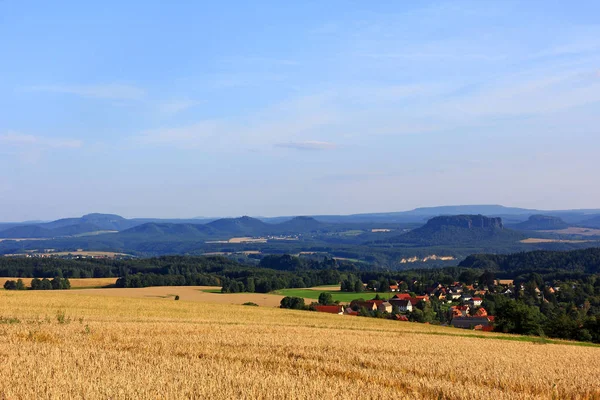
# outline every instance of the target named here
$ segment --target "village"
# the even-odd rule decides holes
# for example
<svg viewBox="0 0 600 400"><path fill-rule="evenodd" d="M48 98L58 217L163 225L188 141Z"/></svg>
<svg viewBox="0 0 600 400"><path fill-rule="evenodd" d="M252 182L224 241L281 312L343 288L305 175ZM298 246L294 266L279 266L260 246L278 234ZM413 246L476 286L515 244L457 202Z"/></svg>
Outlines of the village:
<svg viewBox="0 0 600 400"><path fill-rule="evenodd" d="M475 285L467 285L460 282L454 282L450 285L436 283L419 295L399 290L404 286L404 282L399 282L389 286L389 292L381 294L377 293L373 299L367 300L360 299L354 300L347 304L314 304L310 307L315 311L350 316L367 316L393 319L399 321L415 321L429 323L429 321L421 321L411 317L414 311L430 309L432 302L437 302L439 312L445 313L444 317L437 321L442 325L451 326L457 328L490 331L494 329L495 316L490 314L483 306L484 298L490 291L487 287L479 288ZM494 280L495 292L511 298L516 291L522 291L526 288L521 284L515 287L513 280ZM553 293L561 289L558 287L550 287L549 290ZM536 288L537 295L541 296L540 290ZM384 298L388 294L392 294L391 298Z"/></svg>

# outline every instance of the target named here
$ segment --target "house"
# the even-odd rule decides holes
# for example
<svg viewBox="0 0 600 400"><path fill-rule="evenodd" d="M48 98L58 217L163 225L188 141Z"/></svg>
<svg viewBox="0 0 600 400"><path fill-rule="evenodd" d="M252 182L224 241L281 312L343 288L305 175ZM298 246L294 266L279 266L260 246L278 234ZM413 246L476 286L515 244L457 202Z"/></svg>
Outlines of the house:
<svg viewBox="0 0 600 400"><path fill-rule="evenodd" d="M363 302L357 302L356 305L359 309L364 308L368 311L374 311L377 309L377 305L374 303L369 301L365 301Z"/></svg>
<svg viewBox="0 0 600 400"><path fill-rule="evenodd" d="M393 311L393 307L391 303L387 302L383 302L377 306L378 311L383 312L391 313Z"/></svg>
<svg viewBox="0 0 600 400"><path fill-rule="evenodd" d="M478 307L482 305L483 299L478 297L473 297L470 301L466 302L472 307Z"/></svg>
<svg viewBox="0 0 600 400"><path fill-rule="evenodd" d="M410 297L407 299L413 304L411 305L415 306L421 301L425 301L425 302L429 301L429 296L427 295L422 296Z"/></svg>
<svg viewBox="0 0 600 400"><path fill-rule="evenodd" d="M397 316L396 314L396 320L401 321L405 321L405 322L409 321L408 317L407 316L398 314Z"/></svg>
<svg viewBox="0 0 600 400"><path fill-rule="evenodd" d="M460 298L461 296L462 295L458 292L457 292L450 289L447 291L446 298L446 299L451 300L455 300Z"/></svg>
<svg viewBox="0 0 600 400"><path fill-rule="evenodd" d="M337 305L316 305L318 306L314 306L314 307L317 312L321 312L335 314L339 314L339 315L343 314L344 310L345 309L341 306Z"/></svg>
<svg viewBox="0 0 600 400"><path fill-rule="evenodd" d="M510 279L498 279L500 280L496 280L495 283L496 285L511 286L514 284L514 280Z"/></svg>
<svg viewBox="0 0 600 400"><path fill-rule="evenodd" d="M393 292L397 292L399 287L397 286L399 285L390 285L389 288L390 291Z"/></svg>
<svg viewBox="0 0 600 400"><path fill-rule="evenodd" d="M360 312L352 310L352 308L351 307L347 307L344 311L345 316L346 315L353 316L358 316Z"/></svg>
<svg viewBox="0 0 600 400"><path fill-rule="evenodd" d="M465 293L464 292L460 298L461 302L465 303L471 301L473 297L470 295Z"/></svg>
<svg viewBox="0 0 600 400"><path fill-rule="evenodd" d="M513 291L509 288L505 289L505 290L500 293L507 296L509 296L513 294Z"/></svg>
<svg viewBox="0 0 600 400"><path fill-rule="evenodd" d="M474 315L474 316L479 317L486 317L488 316L487 312L488 311L484 309L486 308L481 307L477 309Z"/></svg>
<svg viewBox="0 0 600 400"><path fill-rule="evenodd" d="M469 315L470 309L469 305L463 305L461 306L452 306L450 309L451 312L453 317L466 317Z"/></svg>
<svg viewBox="0 0 600 400"><path fill-rule="evenodd" d="M388 302L395 307L396 307L399 312L412 312L413 308L413 306L410 300L394 300L392 299Z"/></svg>
<svg viewBox="0 0 600 400"><path fill-rule="evenodd" d="M398 293L393 296L392 299L402 300L406 300L410 298L411 298L410 294L406 293Z"/></svg>

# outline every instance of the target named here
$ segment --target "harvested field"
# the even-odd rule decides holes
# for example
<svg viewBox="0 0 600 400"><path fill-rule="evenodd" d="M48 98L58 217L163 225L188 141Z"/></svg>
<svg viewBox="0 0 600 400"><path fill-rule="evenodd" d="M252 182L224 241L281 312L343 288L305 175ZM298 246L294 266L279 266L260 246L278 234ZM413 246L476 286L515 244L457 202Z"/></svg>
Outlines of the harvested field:
<svg viewBox="0 0 600 400"><path fill-rule="evenodd" d="M591 236L600 236L600 229L574 227L570 227L565 229L559 230L543 231L541 232L548 233L567 235Z"/></svg>
<svg viewBox="0 0 600 400"><path fill-rule="evenodd" d="M72 289L83 288L97 288L106 287L112 285L116 283L117 278L73 278L69 279ZM22 279L26 287L30 287L32 278L22 278L0 277L0 287L3 287L4 283L8 280L13 280Z"/></svg>
<svg viewBox="0 0 600 400"><path fill-rule="evenodd" d="M50 398L106 398L119 399L192 398L323 399L346 398L459 399L600 399L600 348L555 344L536 344L515 336L480 333L413 323L268 308L149 299L136 299L67 294L63 292L0 292L0 398L15 399Z"/></svg>
<svg viewBox="0 0 600 400"><path fill-rule="evenodd" d="M160 298L171 299L176 295L180 295L180 300L211 303L226 304L235 304L240 305L247 302L254 302L260 306L273 307L279 307L281 300L284 296L271 294L251 293L220 293L208 292L205 290L220 290L220 287L197 286L165 286L161 287L133 288L88 289L82 289L74 291L66 291L70 295L91 295L111 297L155 298ZM314 300L306 300L310 302Z"/></svg>
<svg viewBox="0 0 600 400"><path fill-rule="evenodd" d="M583 243L592 242L589 240L573 240L555 239L533 238L528 238L523 240L519 242L526 244L552 243Z"/></svg>

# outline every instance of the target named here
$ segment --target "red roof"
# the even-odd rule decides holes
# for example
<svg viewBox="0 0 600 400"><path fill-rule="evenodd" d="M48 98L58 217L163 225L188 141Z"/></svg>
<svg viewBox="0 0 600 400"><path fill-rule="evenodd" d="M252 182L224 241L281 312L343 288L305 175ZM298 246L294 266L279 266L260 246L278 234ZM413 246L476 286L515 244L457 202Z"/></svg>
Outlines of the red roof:
<svg viewBox="0 0 600 400"><path fill-rule="evenodd" d="M407 300L411 298L410 294L406 293L400 293L395 295L392 297L398 299L403 300Z"/></svg>
<svg viewBox="0 0 600 400"><path fill-rule="evenodd" d="M473 297L472 300L475 301L482 301L484 300L478 297Z"/></svg>
<svg viewBox="0 0 600 400"><path fill-rule="evenodd" d="M396 318L399 321L409 321L407 316L403 315L397 315Z"/></svg>
<svg viewBox="0 0 600 400"><path fill-rule="evenodd" d="M334 314L338 314L343 311L342 310L341 306L334 305L330 306L324 305L318 305L320 306L315 306L315 310L319 312L331 313Z"/></svg>

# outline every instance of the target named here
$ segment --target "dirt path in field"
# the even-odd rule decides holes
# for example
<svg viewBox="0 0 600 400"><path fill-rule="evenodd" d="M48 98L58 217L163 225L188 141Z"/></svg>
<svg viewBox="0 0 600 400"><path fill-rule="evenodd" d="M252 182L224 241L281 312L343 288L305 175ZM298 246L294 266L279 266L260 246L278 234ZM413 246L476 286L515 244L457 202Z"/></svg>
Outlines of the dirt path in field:
<svg viewBox="0 0 600 400"><path fill-rule="evenodd" d="M180 300L187 301L228 304L242 304L246 302L253 302L261 306L274 307L278 307L283 296L270 294L254 293L240 293L232 294L210 293L202 290L219 289L221 287L191 286L166 286L162 287L132 288L79 289L64 292L75 295L80 294L120 297L147 298L162 298L172 302L175 295L180 295ZM304 299L307 304L315 300L309 299Z"/></svg>

